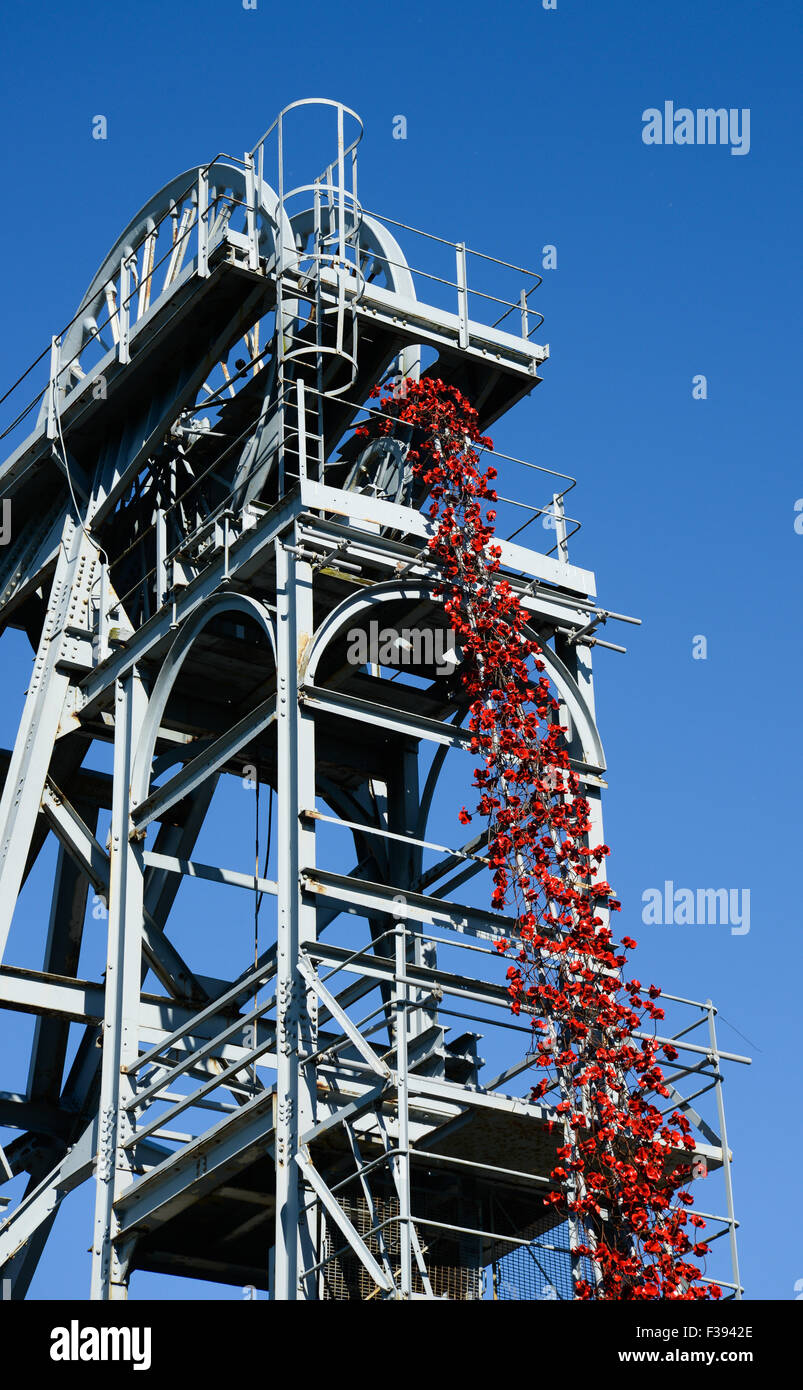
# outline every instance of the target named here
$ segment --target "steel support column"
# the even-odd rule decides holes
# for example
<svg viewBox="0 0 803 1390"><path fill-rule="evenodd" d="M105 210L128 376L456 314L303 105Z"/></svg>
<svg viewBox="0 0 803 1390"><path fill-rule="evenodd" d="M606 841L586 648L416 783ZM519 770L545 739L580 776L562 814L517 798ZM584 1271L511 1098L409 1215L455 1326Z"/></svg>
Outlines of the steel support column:
<svg viewBox="0 0 803 1390"><path fill-rule="evenodd" d="M720 1061L720 1054L716 1037L715 1010L711 1000L706 1000L706 1008L712 1060L716 1079L716 1098L719 1128L719 1140L722 1152L723 1171L727 1205L729 1242L736 1301L742 1299L742 1291L739 1268L734 1201L731 1168L732 1158L728 1143Z"/></svg>
<svg viewBox="0 0 803 1390"><path fill-rule="evenodd" d="M309 1216L301 1213L302 1170L296 1160L300 1136L315 1123L315 1082L304 1073L303 1054L315 1051L317 1027L315 1000L298 969L299 955L305 944L316 940L315 908L302 898L300 870L315 863L315 825L300 816L301 810L315 805L315 744L313 715L299 704L300 666L313 634L311 565L297 559L292 550L294 532L276 544L277 650L278 824L277 850L279 863L277 981L276 1250L273 1294L277 1300L294 1300L299 1297L299 1272L315 1264L316 1233L310 1229Z"/></svg>
<svg viewBox="0 0 803 1390"><path fill-rule="evenodd" d="M131 1121L124 1105L133 1097L133 1086L126 1071L137 1059L142 957L144 870L142 843L131 838L130 789L134 757L148 702L138 673L135 667L117 682L115 701L114 783L111 831L109 923L96 1174L95 1226L92 1253L91 1298L99 1301L127 1297L127 1270L124 1252L115 1247L116 1223L114 1203L131 1180L131 1154L122 1145L131 1132Z"/></svg>
<svg viewBox="0 0 803 1390"><path fill-rule="evenodd" d="M404 919L401 915L395 922L395 1028L397 1092L398 1152L396 1164L396 1178L399 1206L400 1292L401 1299L410 1299L412 1295L412 1245L410 1145L408 1099L408 1032L406 975L407 963L407 936Z"/></svg>

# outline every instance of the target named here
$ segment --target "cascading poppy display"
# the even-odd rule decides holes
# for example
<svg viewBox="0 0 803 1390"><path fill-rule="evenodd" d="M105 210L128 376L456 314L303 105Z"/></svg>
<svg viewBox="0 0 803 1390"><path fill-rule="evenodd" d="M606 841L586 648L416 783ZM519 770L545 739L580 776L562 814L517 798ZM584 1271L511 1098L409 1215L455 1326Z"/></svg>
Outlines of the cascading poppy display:
<svg viewBox="0 0 803 1390"><path fill-rule="evenodd" d="M378 386L379 408L355 433L370 439L399 434L410 440L409 461L426 495L434 530L428 548L440 571L437 589L462 652L461 677L469 701L470 749L482 759L473 778L480 797L474 811L459 810L463 825L477 815L486 820L493 908L515 913L516 940L498 940L497 950L509 959L507 986L512 1012L531 1016L533 1065L541 1073L530 1096L551 1106L563 1135L546 1200L570 1224L575 1259L593 1270L593 1279L575 1276L575 1295L582 1300L717 1299L722 1293L688 1257L704 1258L709 1246L693 1236L706 1222L689 1212L690 1155L695 1148L688 1121L678 1109L665 1116L649 1097L671 1098L658 1057L674 1062L677 1050L643 1034L646 1025L663 1020L659 988L621 975L636 942L625 936L619 949L605 918L621 907L599 871L609 847L590 844L590 808L573 770L539 644L527 634L527 612L509 582L500 575L501 550L494 540L495 467L480 468L480 450L494 447L479 431L477 413L458 389L426 376L385 397Z"/></svg>

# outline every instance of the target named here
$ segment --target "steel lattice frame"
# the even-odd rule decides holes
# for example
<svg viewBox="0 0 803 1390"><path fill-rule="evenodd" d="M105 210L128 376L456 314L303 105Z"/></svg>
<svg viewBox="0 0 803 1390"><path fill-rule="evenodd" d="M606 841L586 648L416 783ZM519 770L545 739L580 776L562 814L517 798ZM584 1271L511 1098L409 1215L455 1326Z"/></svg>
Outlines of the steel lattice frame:
<svg viewBox="0 0 803 1390"><path fill-rule="evenodd" d="M4 948L22 886L50 832L60 844L43 968L0 967L0 1005L36 1017L28 1088L0 1094L0 1124L20 1134L1 1151L9 1174L29 1173L28 1189L0 1226L0 1271L13 1297L24 1297L62 1198L87 1178L96 1182L91 1297L122 1298L137 1266L266 1287L276 1299L482 1297L482 1270L550 1229L540 1198L554 1159L548 1111L504 1089L527 1071L526 1034L513 1040L513 1065L482 1081L476 1032L446 1039L447 1018L480 1019L489 1031L511 1027L492 944L514 924L452 895L483 868L481 838L457 849L431 845L426 825L447 752L467 748L460 693L424 665L428 685L401 684L344 662L346 635L379 620L443 624L426 546L430 531L400 457L334 457L370 388L393 366L416 376L423 351L437 358L437 374L470 387L485 427L533 388L548 350L530 342L527 296L514 304L520 335L470 318L465 246L456 246L457 301L453 312L420 301L396 237L356 202L356 117L336 102L289 107L243 162L220 158L173 181L135 217L101 267L68 331L53 340L37 425L0 468L0 492L12 500L14 541L0 556L0 623L25 628L37 652L0 805L0 947ZM592 652L600 620L593 575L569 563L562 488L553 495L554 555L502 542L502 569L522 594L572 726L571 754L603 840L600 804L605 764L594 715ZM188 878L275 899L275 940L233 978L209 980L184 959L169 935L176 894ZM220 776L247 770L276 790L276 879L192 858ZM677 1073L699 1087L681 1103L699 1130L698 1161L724 1167L735 1297L741 1296L713 1007L700 1004L693 1020L711 1028L704 1045L683 1039ZM302 191L285 189L281 149L288 114L313 105L335 123L335 159ZM88 894L109 905L105 980L78 977ZM319 863L319 833L328 821L353 836L358 860L349 873ZM93 741L113 741L113 774L94 773L85 761ZM710 1087L719 1101L717 1134L690 1103ZM264 180L270 142L279 137L277 193ZM71 1022L84 1028L77 1048L68 1047ZM204 398L218 420L199 418ZM108 845L96 837L109 815ZM444 854L424 870L423 853Z"/></svg>

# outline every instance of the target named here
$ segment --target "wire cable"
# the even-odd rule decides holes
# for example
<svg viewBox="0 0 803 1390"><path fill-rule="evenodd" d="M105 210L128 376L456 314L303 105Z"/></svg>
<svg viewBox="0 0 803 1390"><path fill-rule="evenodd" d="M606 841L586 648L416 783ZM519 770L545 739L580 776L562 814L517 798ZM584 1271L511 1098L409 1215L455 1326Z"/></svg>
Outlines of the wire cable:
<svg viewBox="0 0 803 1390"><path fill-rule="evenodd" d="M92 535L85 524L76 496L70 471L67 451L63 433L58 400L58 391L57 387L58 377L57 372L53 393L53 405L58 435L61 446L61 461L66 477L70 494L79 525L86 539L95 550L102 563L108 567L109 561L106 553ZM104 618L101 614L101 623Z"/></svg>

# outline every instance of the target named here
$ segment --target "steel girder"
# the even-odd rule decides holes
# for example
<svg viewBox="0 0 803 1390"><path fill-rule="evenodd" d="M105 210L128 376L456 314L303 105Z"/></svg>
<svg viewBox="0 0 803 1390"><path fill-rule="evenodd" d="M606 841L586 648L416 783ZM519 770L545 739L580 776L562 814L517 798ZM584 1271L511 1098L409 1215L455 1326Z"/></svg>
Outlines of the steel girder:
<svg viewBox="0 0 803 1390"><path fill-rule="evenodd" d="M60 843L42 970L0 965L0 1006L37 1018L27 1088L0 1094L0 1122L22 1132L7 1148L12 1171L31 1175L25 1196L0 1225L0 1267L23 1297L64 1194L95 1176L91 1297L124 1298L132 1268L172 1268L230 1278L271 1265L270 1293L283 1301L327 1297L340 1279L381 1298L443 1297L445 1252L460 1247L464 1270L544 1219L539 1197L552 1162L551 1111L502 1090L527 1064L516 1061L482 1086L476 1032L448 1040L449 1018L509 1029L504 982L482 971L500 935L514 936L516 922L451 895L485 868L482 835L463 845L435 846L425 837L448 755L466 752L465 703L437 679L418 689L351 668L342 651L349 630L387 611L429 622L434 608L430 519L398 500L326 484L306 462L325 458L323 415L333 443L354 417L353 402L317 399L318 436L307 430L306 375L281 360L324 349L327 314L343 357L346 319L354 325L358 390L374 383L395 356L405 374L418 374L421 344L487 378L483 401L500 372L509 378L488 419L533 387L546 349L499 330L420 302L397 240L372 217L349 265L308 258L320 231L309 209L293 216L258 176L255 150L240 171L216 161L175 179L141 210L104 261L59 349L37 428L0 470L0 486L24 498L38 460L78 487L83 513L77 525L66 495L2 559L0 618L40 625L34 672L0 802L0 944L4 944L25 875L50 830ZM274 305L279 323L273 358L232 473L234 493L169 569L163 532L158 539L154 605L132 621L98 540L223 350ZM571 725L569 754L591 804L595 840L603 840L600 807L605 762L594 716L591 639L579 637L596 611L594 575L568 562L501 541L501 569L520 592ZM224 978L210 978L168 936L182 882L253 893L256 933L263 895L276 915L268 947L225 962ZM194 854L217 786L247 768L275 793L276 877L257 861L252 874ZM172 250L174 274L152 303L142 262L136 323L123 304L133 246L147 242L171 207L194 233L193 253ZM89 889L108 911L105 979L79 978L81 932ZM82 375L69 369L94 342L98 318L113 289L118 341ZM514 1205L517 1236L483 1227L484 1193L502 1184ZM289 442L299 455L295 485L264 502L265 480ZM112 777L78 766L94 738L114 739ZM230 234L218 199L238 190L249 214L246 235ZM229 285L231 313L201 342L196 323ZM711 1163L724 1161L715 1130L678 1094L706 1140ZM328 822L356 843L356 863L331 851ZM108 417L104 441L82 468L80 443ZM186 355L164 364L169 332L188 338ZM84 1025L65 1077L69 1022ZM124 426L119 416L132 381L140 393ZM458 1214L442 1205L451 1182L463 1196ZM179 211L188 184L195 188L195 212ZM305 294L319 314L301 322ZM370 257L385 284L362 273ZM93 388L107 374L108 404ZM144 988L150 971L165 993Z"/></svg>

